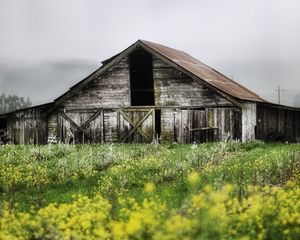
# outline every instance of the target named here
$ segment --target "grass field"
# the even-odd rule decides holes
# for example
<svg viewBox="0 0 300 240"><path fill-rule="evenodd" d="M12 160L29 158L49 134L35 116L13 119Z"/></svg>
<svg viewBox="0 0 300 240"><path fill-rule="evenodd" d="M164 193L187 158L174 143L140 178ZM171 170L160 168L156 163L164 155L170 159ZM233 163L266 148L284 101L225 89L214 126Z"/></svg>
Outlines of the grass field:
<svg viewBox="0 0 300 240"><path fill-rule="evenodd" d="M196 145L165 144L133 145L59 145L39 146L0 146L0 239L176 239L299 239L300 233L300 145L292 144L266 144L259 142L244 144L233 142Z"/></svg>

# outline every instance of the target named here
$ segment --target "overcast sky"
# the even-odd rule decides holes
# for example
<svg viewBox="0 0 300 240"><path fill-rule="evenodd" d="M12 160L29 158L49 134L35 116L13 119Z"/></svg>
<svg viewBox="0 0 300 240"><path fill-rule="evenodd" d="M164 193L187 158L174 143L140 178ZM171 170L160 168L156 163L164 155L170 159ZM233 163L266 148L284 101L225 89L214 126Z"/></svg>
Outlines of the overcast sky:
<svg viewBox="0 0 300 240"><path fill-rule="evenodd" d="M25 0L0 0L0 92L28 97L36 104L52 101L74 84L98 68L103 60L121 51L139 39L143 39L163 44L186 52L256 92L267 100L277 102L277 96L275 90L279 84L285 90L282 94L282 104L292 105L296 94L300 92L300 1L295 0L161 0Z"/></svg>

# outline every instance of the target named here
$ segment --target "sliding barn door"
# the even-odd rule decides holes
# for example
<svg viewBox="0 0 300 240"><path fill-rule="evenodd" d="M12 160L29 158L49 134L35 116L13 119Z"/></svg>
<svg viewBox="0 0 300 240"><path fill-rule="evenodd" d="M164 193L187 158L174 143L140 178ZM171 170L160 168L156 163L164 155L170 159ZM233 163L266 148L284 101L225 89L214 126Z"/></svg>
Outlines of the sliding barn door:
<svg viewBox="0 0 300 240"><path fill-rule="evenodd" d="M59 138L62 142L69 143L97 143L102 142L103 138L103 110L97 110L91 111L79 112L65 111L59 112L58 118L59 122L58 121Z"/></svg>
<svg viewBox="0 0 300 240"><path fill-rule="evenodd" d="M146 143L152 142L155 137L155 109L123 109L118 111L118 136L119 142L128 143L128 142L141 143Z"/></svg>

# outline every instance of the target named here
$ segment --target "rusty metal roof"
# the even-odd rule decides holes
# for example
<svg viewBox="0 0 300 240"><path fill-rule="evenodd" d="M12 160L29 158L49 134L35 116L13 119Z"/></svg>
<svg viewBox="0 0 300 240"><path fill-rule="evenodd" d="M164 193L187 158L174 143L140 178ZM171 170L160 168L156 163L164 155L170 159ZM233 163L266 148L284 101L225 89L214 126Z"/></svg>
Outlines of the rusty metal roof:
<svg viewBox="0 0 300 240"><path fill-rule="evenodd" d="M155 43L143 40L139 40L144 44L166 58L175 63L186 70L207 83L212 86L225 93L229 95L243 100L247 100L260 102L264 102L266 101L253 92L236 82L210 67L186 53L172 48Z"/></svg>

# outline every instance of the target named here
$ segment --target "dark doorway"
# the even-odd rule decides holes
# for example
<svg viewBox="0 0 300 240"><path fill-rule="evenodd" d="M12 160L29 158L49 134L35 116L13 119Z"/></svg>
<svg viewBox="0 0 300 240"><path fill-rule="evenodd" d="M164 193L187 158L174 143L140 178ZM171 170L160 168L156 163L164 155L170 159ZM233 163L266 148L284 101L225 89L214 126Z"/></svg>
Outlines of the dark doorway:
<svg viewBox="0 0 300 240"><path fill-rule="evenodd" d="M2 130L7 128L6 118L0 118L0 129L2 129Z"/></svg>
<svg viewBox="0 0 300 240"><path fill-rule="evenodd" d="M154 89L153 74L152 59L152 55L146 51L142 49L138 49L131 54L129 58L130 64L130 73L131 95L131 106L154 106Z"/></svg>
<svg viewBox="0 0 300 240"><path fill-rule="evenodd" d="M161 132L161 110L155 110L155 135L157 136L154 136L158 139L160 138Z"/></svg>
<svg viewBox="0 0 300 240"><path fill-rule="evenodd" d="M7 125L6 118L0 118L0 146L3 142L4 144L7 143L8 139L7 138L7 129L6 131Z"/></svg>

